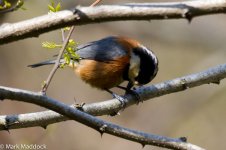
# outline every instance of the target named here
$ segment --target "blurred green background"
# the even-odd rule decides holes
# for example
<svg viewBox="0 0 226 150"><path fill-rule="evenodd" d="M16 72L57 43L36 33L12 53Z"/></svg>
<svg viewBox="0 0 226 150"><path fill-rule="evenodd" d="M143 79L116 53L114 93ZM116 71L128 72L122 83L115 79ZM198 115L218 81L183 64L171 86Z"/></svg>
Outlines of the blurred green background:
<svg viewBox="0 0 226 150"><path fill-rule="evenodd" d="M226 18L225 14L218 14L194 18L190 24L186 19L142 21L128 21L112 22L79 26L76 27L73 37L78 43L84 43L111 35L121 35L130 37L136 39L153 50L159 59L159 71L157 77L149 84L153 84L167 80L198 72L225 62L226 54L225 50L226 44L226 29L225 31ZM123 111L120 116L113 117L107 116L102 116L101 118L126 127L139 130L150 133L172 137L179 137L183 136L187 137L189 142L208 149L224 150L226 146L226 121L225 117L226 113L226 80L222 80L221 85L210 84L186 90L182 92L166 95L129 108ZM96 149L101 150L128 149L132 150L141 149L141 145L136 143L105 134L101 137L99 133L79 123L72 121L67 121L60 123L51 125L45 130L39 127L11 130L10 134L6 131L0 131L0 144L4 143L11 144L46 144L48 149L66 149L70 150L75 149L83 150ZM47 77L52 67L50 66L32 69L25 66L48 59L58 52L55 50L48 50L41 47L42 41L50 41L61 42L61 35L59 30L40 35L38 38L31 38L15 42L0 46L0 85L35 91L39 91L42 83ZM79 103L85 102L88 103L110 99L112 98L108 93L92 88L75 76L72 70L66 68L58 70L47 92L48 96L61 100L65 103L70 104L74 103L74 98ZM12 23L47 14L49 1L31 0L33 1L25 1L26 11L21 10L0 16L0 23ZM12 101L4 101L0 103L0 115L26 113L46 110L34 105ZM72 8L77 5L87 6L94 1L81 1L68 0L62 2L63 9ZM127 2L142 2L139 0L134 1L124 0L103 0L102 4L117 4ZM159 148L145 145L144 150L161 149Z"/></svg>

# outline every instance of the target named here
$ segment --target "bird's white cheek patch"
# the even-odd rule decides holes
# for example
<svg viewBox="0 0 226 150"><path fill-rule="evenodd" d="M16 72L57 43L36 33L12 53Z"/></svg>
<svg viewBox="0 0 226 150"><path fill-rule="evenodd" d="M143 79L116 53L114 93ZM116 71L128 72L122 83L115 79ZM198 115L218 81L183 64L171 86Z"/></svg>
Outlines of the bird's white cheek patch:
<svg viewBox="0 0 226 150"><path fill-rule="evenodd" d="M129 74L129 79L133 82L135 83L135 78L139 75L140 67L140 57L136 55L133 53L132 53L130 61Z"/></svg>

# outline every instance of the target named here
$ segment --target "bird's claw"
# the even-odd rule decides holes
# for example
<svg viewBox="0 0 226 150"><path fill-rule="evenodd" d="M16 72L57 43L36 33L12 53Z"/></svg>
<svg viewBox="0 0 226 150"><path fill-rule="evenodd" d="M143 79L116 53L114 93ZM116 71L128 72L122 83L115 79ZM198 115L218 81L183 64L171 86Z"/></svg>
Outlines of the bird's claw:
<svg viewBox="0 0 226 150"><path fill-rule="evenodd" d="M112 93L112 96L118 100L119 100L120 104L121 102L121 106L124 110L126 106L126 101L124 97L121 96L114 93Z"/></svg>
<svg viewBox="0 0 226 150"><path fill-rule="evenodd" d="M136 91L132 90L128 90L127 89L126 94L130 94L136 97L137 104L140 104L138 103L143 102L143 99L142 101L139 95Z"/></svg>

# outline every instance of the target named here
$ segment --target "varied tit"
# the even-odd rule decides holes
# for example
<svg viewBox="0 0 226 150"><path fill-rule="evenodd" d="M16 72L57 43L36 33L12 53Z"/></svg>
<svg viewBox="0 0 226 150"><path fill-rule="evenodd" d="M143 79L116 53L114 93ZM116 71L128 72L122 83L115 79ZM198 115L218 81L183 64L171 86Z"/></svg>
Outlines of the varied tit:
<svg viewBox="0 0 226 150"><path fill-rule="evenodd" d="M71 62L69 66L73 68L76 74L84 81L92 86L102 90L105 90L110 93L122 103L123 103L124 98L114 93L109 89L116 87L126 90L126 92L131 92L131 88L135 85L143 85L148 83L156 76L158 69L158 62L157 58L153 52L141 44L137 41L129 38L118 36L111 36L100 40L91 42L83 45L78 46L76 52L80 56L80 60ZM29 66L34 68L40 66L54 64L56 60L50 60L31 65ZM124 81L128 81L127 87L118 86ZM63 59L59 62L64 63Z"/></svg>

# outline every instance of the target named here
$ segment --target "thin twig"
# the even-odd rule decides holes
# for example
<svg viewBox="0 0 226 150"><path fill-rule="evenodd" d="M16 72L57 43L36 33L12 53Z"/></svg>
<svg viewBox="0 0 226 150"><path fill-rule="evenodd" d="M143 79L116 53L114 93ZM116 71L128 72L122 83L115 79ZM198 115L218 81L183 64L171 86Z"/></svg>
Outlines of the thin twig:
<svg viewBox="0 0 226 150"><path fill-rule="evenodd" d="M53 68L52 69L49 75L42 88L41 92L42 94L46 94L46 92L53 77L58 68L59 68L60 64L60 60L62 57L66 47L75 28L75 26L72 26L72 28L71 26L68 34L65 40L63 34L62 36L63 40L63 44L61 50L60 50L57 58ZM93 6L97 5L101 0L96 0L95 2L90 5L90 7Z"/></svg>
<svg viewBox="0 0 226 150"><path fill-rule="evenodd" d="M61 32L62 42L66 41L65 40L65 30L63 29L61 29Z"/></svg>
<svg viewBox="0 0 226 150"><path fill-rule="evenodd" d="M96 6L96 5L102 1L103 0L96 0L95 2L90 5L90 7Z"/></svg>
<svg viewBox="0 0 226 150"><path fill-rule="evenodd" d="M67 45L72 34L75 27L76 26L72 26L70 29L70 30L66 38L63 43L62 47L59 53L54 66L51 71L47 79L44 84L41 92L43 93L41 94L46 94L46 91L55 73L59 67L60 63L60 58L61 60L64 51Z"/></svg>
<svg viewBox="0 0 226 150"><path fill-rule="evenodd" d="M95 7L76 7L76 13L72 13L75 12L70 10L65 10L54 13L55 14L46 15L23 21L17 23L7 24L3 24L0 28L0 44L4 44L7 43L30 37L36 37L43 33L62 28L68 26L76 25L74 26L96 23L111 21L139 20L149 20L147 21L158 19L186 19L190 21L194 17L206 15L211 14L226 13L226 0L210 0L206 1L202 0L194 0L192 1L184 1L168 3L135 3L131 4L111 5L102 5Z"/></svg>

